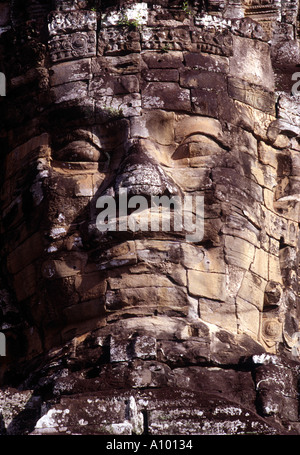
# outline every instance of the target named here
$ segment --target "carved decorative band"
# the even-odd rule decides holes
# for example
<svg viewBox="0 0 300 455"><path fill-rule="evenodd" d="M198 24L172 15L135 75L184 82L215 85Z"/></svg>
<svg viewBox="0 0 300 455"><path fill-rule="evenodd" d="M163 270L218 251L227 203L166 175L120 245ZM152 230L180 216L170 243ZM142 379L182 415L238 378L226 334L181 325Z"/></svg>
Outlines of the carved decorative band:
<svg viewBox="0 0 300 455"><path fill-rule="evenodd" d="M105 28L100 31L99 38L99 55L115 55L127 53L137 52L141 52L140 36L139 32L130 30L126 27L122 28L111 27L109 28Z"/></svg>
<svg viewBox="0 0 300 455"><path fill-rule="evenodd" d="M53 38L49 43L49 48L51 57L53 62L55 62L77 58L88 57L96 55L96 34L95 30L90 32L79 32L67 35L58 36L54 36Z"/></svg>
<svg viewBox="0 0 300 455"><path fill-rule="evenodd" d="M48 28L50 36L81 31L92 31L97 29L97 23L96 12L92 11L71 11L67 12L54 12L49 15L48 22Z"/></svg>
<svg viewBox="0 0 300 455"><path fill-rule="evenodd" d="M184 28L170 28L166 29L158 28L143 30L142 37L142 49L167 50L184 50L198 52L196 51L228 56L232 54L232 35L228 30L218 31L213 28L206 30L199 28L188 29Z"/></svg>

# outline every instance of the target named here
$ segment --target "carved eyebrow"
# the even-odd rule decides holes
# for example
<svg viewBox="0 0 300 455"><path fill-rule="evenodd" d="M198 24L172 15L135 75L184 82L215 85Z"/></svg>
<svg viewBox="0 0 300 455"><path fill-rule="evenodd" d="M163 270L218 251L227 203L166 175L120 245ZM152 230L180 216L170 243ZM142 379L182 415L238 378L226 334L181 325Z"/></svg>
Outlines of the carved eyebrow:
<svg viewBox="0 0 300 455"><path fill-rule="evenodd" d="M210 140L210 141L214 142L219 146L225 149L225 150L229 150L229 147L220 139L216 139L216 137L209 134L202 133L204 132L202 131L198 131L200 132L195 131L186 136L179 144L179 146L184 144L188 142L186 141L194 136L201 136L205 138Z"/></svg>

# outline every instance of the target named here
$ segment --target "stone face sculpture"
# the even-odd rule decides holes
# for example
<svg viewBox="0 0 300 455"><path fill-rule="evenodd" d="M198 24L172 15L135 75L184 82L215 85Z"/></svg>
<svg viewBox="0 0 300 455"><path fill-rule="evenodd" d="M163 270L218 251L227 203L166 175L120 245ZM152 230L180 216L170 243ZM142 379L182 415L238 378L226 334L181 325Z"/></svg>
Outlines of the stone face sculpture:
<svg viewBox="0 0 300 455"><path fill-rule="evenodd" d="M56 1L0 2L2 71L7 77L7 96L1 98L1 272L0 276L1 328L6 337L7 355L0 359L3 390L0 399L6 432L13 434L77 433L96 434L176 434L229 434L299 432L297 385L298 366L299 294L300 119L299 96L292 92L292 77L299 63L299 2L236 0L198 2L120 2ZM143 201L151 202L154 196L168 201L204 198L203 232L189 241L186 229L151 229L149 207L134 213L141 229L132 228L133 210ZM117 221L127 223L124 229L99 230L103 197L115 202ZM36 410L35 417L8 417L10 403ZM153 220L167 221L171 212L156 207ZM124 193L133 204L123 218L120 199ZM8 392L5 386L21 387L23 392ZM46 415L41 415L41 402L47 402Z"/></svg>

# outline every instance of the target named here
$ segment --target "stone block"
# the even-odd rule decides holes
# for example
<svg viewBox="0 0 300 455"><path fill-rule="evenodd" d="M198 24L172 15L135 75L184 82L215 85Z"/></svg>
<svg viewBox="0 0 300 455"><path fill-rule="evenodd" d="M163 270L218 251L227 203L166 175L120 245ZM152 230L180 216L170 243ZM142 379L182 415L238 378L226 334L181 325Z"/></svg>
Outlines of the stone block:
<svg viewBox="0 0 300 455"><path fill-rule="evenodd" d="M121 55L125 53L136 53L141 51L140 36L139 31L135 30L131 30L130 27L125 26L121 27L109 27L100 29L99 40L98 55L105 55L109 56Z"/></svg>
<svg viewBox="0 0 300 455"><path fill-rule="evenodd" d="M174 112L169 112L161 110L156 110L155 113L151 112L145 112L142 119L137 119L138 124L142 126L148 133L148 137L150 136L152 142L143 142L143 144L147 150L151 153L158 155L160 157L164 151L161 146L158 153L158 148L153 144L153 140L159 144L165 146L170 146L174 147L174 136L175 114ZM167 149L166 160L168 155L169 149Z"/></svg>
<svg viewBox="0 0 300 455"><path fill-rule="evenodd" d="M158 345L158 359L166 363L171 366L177 370L172 370L176 377L178 372L177 368L184 367L186 364L191 365L197 365L209 361L210 355L209 344L210 346L210 341L209 337L195 338L193 337L192 339L182 342L171 341L167 341L163 340Z"/></svg>
<svg viewBox="0 0 300 455"><path fill-rule="evenodd" d="M202 71L191 69L184 69L180 71L180 84L182 87L193 88L200 88L208 90L220 91L224 91L227 86L227 79L223 74L206 71Z"/></svg>
<svg viewBox="0 0 300 455"><path fill-rule="evenodd" d="M139 116L141 112L141 95L138 93L132 93L127 95L107 96L98 97L96 104L96 109L100 111L101 110L103 115L106 113L111 119L119 119L123 117ZM114 138L111 138L111 140L115 140L121 132L119 130Z"/></svg>
<svg viewBox="0 0 300 455"><path fill-rule="evenodd" d="M269 253L264 250L260 248L256 248L255 253L254 261L251 265L250 270L259 276L266 280L268 280L269 276Z"/></svg>
<svg viewBox="0 0 300 455"><path fill-rule="evenodd" d="M224 257L223 248L217 248L206 249L189 244L183 242L181 246L182 250L182 263L186 268L191 269L197 270L202 272L221 273L225 273L225 264Z"/></svg>
<svg viewBox="0 0 300 455"><path fill-rule="evenodd" d="M92 431L99 435L104 434L127 435L131 435L133 430L133 425L124 418L128 407L125 403L124 397L121 398L104 396L92 400L88 397L83 397L79 395L77 400L72 397L63 397L60 402L45 413L37 422L33 434L48 435L59 435L66 434L67 429L70 428L78 434L88 434ZM95 421L101 421L100 425L95 426Z"/></svg>
<svg viewBox="0 0 300 455"><path fill-rule="evenodd" d="M258 153L259 159L263 164L271 166L276 169L277 169L277 150L272 147L266 144L262 141L260 141L258 145Z"/></svg>
<svg viewBox="0 0 300 455"><path fill-rule="evenodd" d="M276 239L279 240L282 238L284 242L292 246L296 245L297 239L297 231L296 222L287 220L285 218L274 213L262 206L262 210L264 214L265 220L265 225L267 234Z"/></svg>
<svg viewBox="0 0 300 455"><path fill-rule="evenodd" d="M125 289L143 287L162 287L160 286L166 287L170 286L170 281L165 277L152 274L124 274L120 277L114 278L108 278L108 284L110 289L114 290L121 289Z"/></svg>
<svg viewBox="0 0 300 455"><path fill-rule="evenodd" d="M259 365L255 372L255 379L256 387L258 392L257 397L263 416L276 416L291 421L298 421L298 406L295 394L297 378L296 379L295 371L287 365L278 365L274 364Z"/></svg>
<svg viewBox="0 0 300 455"><path fill-rule="evenodd" d="M54 13L50 13L48 23L48 30L50 36L65 34L81 31L91 31L97 29L97 16L95 11L85 10L79 10L72 12L57 11Z"/></svg>
<svg viewBox="0 0 300 455"><path fill-rule="evenodd" d="M137 260L137 254L135 249L135 245L133 241L128 241L130 242L125 242L118 245L112 247L101 254L101 263L100 260L97 266L100 270L103 270L125 265L136 264Z"/></svg>
<svg viewBox="0 0 300 455"><path fill-rule="evenodd" d="M153 68L155 69L148 69L143 70L142 74L143 80L151 82L178 82L179 80L179 73L178 69L164 69L164 70Z"/></svg>
<svg viewBox="0 0 300 455"><path fill-rule="evenodd" d="M190 90L181 88L178 84L170 82L151 82L147 84L142 92L142 107L145 109L170 109L173 111L190 111L191 107L190 94Z"/></svg>
<svg viewBox="0 0 300 455"><path fill-rule="evenodd" d="M16 274L28 265L36 260L42 255L44 250L43 239L40 233L38 232L34 234L34 235L27 239L11 253L8 255L7 262L7 267L10 273Z"/></svg>
<svg viewBox="0 0 300 455"><path fill-rule="evenodd" d="M131 118L130 119L130 128L132 137L144 138L145 139L149 138L149 132L147 128L145 118L141 117L133 117Z"/></svg>
<svg viewBox="0 0 300 455"><path fill-rule="evenodd" d="M60 62L66 60L72 60L75 58L83 58L96 56L96 44L97 40L95 31L90 31L86 32L78 32L72 33L65 35L55 35L49 40L48 44L51 57L53 63Z"/></svg>
<svg viewBox="0 0 300 455"><path fill-rule="evenodd" d="M183 54L186 66L194 69L207 71L212 72L216 72L227 73L229 70L229 61L227 57L217 56L218 55L211 56L211 55L198 52L187 52Z"/></svg>
<svg viewBox="0 0 300 455"><path fill-rule="evenodd" d="M91 73L91 59L81 59L77 61L68 62L64 62L56 65L52 67L50 74L50 82L51 86L54 86L71 82L77 81L90 80L92 76Z"/></svg>
<svg viewBox="0 0 300 455"><path fill-rule="evenodd" d="M22 163L24 166L29 163L32 158L32 153L39 151L39 156L43 156L49 154L48 144L49 146L49 136L46 132L38 136L35 136L23 144L19 146L12 150L8 156L7 165L7 177L9 177L16 173L16 167L15 165L16 161Z"/></svg>
<svg viewBox="0 0 300 455"><path fill-rule="evenodd" d="M189 303L185 290L179 286L173 286L169 287L159 286L157 288L153 287L122 288L107 292L106 299L106 308L108 311L112 311L133 308L138 315L141 309L143 309L142 313L149 312L150 315L156 312L159 314L165 314L169 311L182 317L187 316Z"/></svg>
<svg viewBox="0 0 300 455"><path fill-rule="evenodd" d="M162 53L167 53L177 51L190 51L196 46L191 43L191 36L190 32L187 28L181 27L176 26L177 25L182 25L182 23L177 24L176 23L175 28L171 22L173 21L167 21L166 27L155 27L143 28L141 33L142 43L142 49L146 51L150 49L153 50L159 51ZM157 23L152 25L158 25Z"/></svg>
<svg viewBox="0 0 300 455"><path fill-rule="evenodd" d="M41 404L38 397L33 398L33 392L31 389L22 391L14 388L6 387L1 389L0 396L1 417L8 436L12 435L21 430L27 430L36 415ZM24 419L22 423L18 417L20 413L24 413Z"/></svg>
<svg viewBox="0 0 300 455"><path fill-rule="evenodd" d="M183 56L182 52L172 51L164 54L149 52L144 52L142 56L144 61L150 70L151 69L157 68L164 70L164 69L177 68L183 67Z"/></svg>
<svg viewBox="0 0 300 455"><path fill-rule="evenodd" d="M255 274L249 271L247 271L243 279L240 289L238 293L238 297L248 302L257 308L261 311L263 310L264 299L264 295L267 281Z"/></svg>
<svg viewBox="0 0 300 455"><path fill-rule="evenodd" d="M76 100L79 98L86 98L88 93L88 86L86 82L80 81L72 82L68 83L58 86L51 88L51 95L53 99L56 104L62 103L67 101Z"/></svg>
<svg viewBox="0 0 300 455"><path fill-rule="evenodd" d="M121 336L116 337L112 336L110 339L110 358L111 362L116 362L131 361L136 358L143 359L156 359L157 341L154 337L145 335L131 334L124 338Z"/></svg>
<svg viewBox="0 0 300 455"><path fill-rule="evenodd" d="M135 337L132 341L133 343L134 353L134 357L144 359L156 358L157 348L157 341L154 337L150 337L145 335Z"/></svg>
<svg viewBox="0 0 300 455"><path fill-rule="evenodd" d="M226 263L232 265L248 270L254 259L255 248L254 245L248 242L244 239L239 238L227 235L226 234L225 241L225 257Z"/></svg>
<svg viewBox="0 0 300 455"><path fill-rule="evenodd" d="M236 301L236 309L238 329L239 333L245 333L249 335L254 339L258 339L259 335L260 325L260 318L261 313L258 308L242 298L238 297Z"/></svg>
<svg viewBox="0 0 300 455"><path fill-rule="evenodd" d="M69 252L64 258L56 259L50 259L44 262L42 266L42 272L43 276L47 279L53 279L67 277L76 275L82 272L87 260L87 257L85 253Z"/></svg>
<svg viewBox="0 0 300 455"><path fill-rule="evenodd" d="M260 247L260 233L259 229L255 228L251 222L244 216L237 213L233 213L230 215L229 213L226 225L221 225L221 230L223 234L228 235L234 236L238 238L243 239L250 243L251 243L255 246ZM223 188L222 191L225 194L227 194Z"/></svg>
<svg viewBox="0 0 300 455"><path fill-rule="evenodd" d="M76 180L76 183L74 189L74 195L77 197L81 197L79 196L86 197L92 197L94 194L94 187L93 182L92 175L86 175L84 176L78 176Z"/></svg>
<svg viewBox="0 0 300 455"><path fill-rule="evenodd" d="M193 52L197 51L203 53L226 56L231 56L233 53L233 39L232 35L229 30L224 27L223 31L221 26L218 30L216 27L207 27L207 24L204 23L200 29L197 27L193 30L191 34L192 44L192 50ZM199 24L197 21L197 25Z"/></svg>
<svg viewBox="0 0 300 455"><path fill-rule="evenodd" d="M37 292L36 275L36 271L34 265L30 264L14 276L13 280L14 282L14 289L15 287L17 301L20 302L32 296Z"/></svg>
<svg viewBox="0 0 300 455"><path fill-rule="evenodd" d="M175 264L180 262L181 253L180 246L180 242L173 241L155 240L148 240L136 240L135 243L137 252L139 259L143 260L147 263L147 259L150 263L155 263L155 256L160 264L162 260L166 261L167 260Z"/></svg>
<svg viewBox="0 0 300 455"><path fill-rule="evenodd" d="M242 176L234 169L229 169L222 168L218 169L214 169L212 172L214 182L215 180L219 184L223 184L229 187L233 186L238 192L243 193L260 203L263 201L263 192L262 187L255 182L246 177Z"/></svg>
<svg viewBox="0 0 300 455"><path fill-rule="evenodd" d="M235 77L254 84L261 86L267 90L272 91L274 90L274 78L270 55L270 48L268 44L257 40L252 40L237 36L233 36L233 55L230 59L230 74Z"/></svg>
<svg viewBox="0 0 300 455"><path fill-rule="evenodd" d="M221 104L224 102L221 100L218 92L214 91L210 91L197 88L192 88L191 93L191 97L193 112L200 114L204 116L213 117L220 117L219 113Z"/></svg>
<svg viewBox="0 0 300 455"><path fill-rule="evenodd" d="M241 267L230 264L226 265L227 280L226 285L227 291L228 301L232 302L236 300L237 295L243 280L245 273L245 269L241 268Z"/></svg>
<svg viewBox="0 0 300 455"><path fill-rule="evenodd" d="M70 326L75 325L79 333L82 329L80 326L81 323L87 330L91 330L91 327L95 327L95 325L89 326L89 321L97 319L99 326L101 320L105 315L104 305L101 299L97 298L97 299L85 301L68 307L63 310L63 316L65 319L66 327Z"/></svg>
<svg viewBox="0 0 300 455"><path fill-rule="evenodd" d="M103 74L103 75L93 79L94 80L90 83L89 90L90 95L96 98L109 95L112 96L119 95L123 95L131 93L139 92L139 82L137 76L133 75L120 76L114 75L107 75Z"/></svg>
<svg viewBox="0 0 300 455"><path fill-rule="evenodd" d="M232 334L237 332L237 321L236 316L235 303L217 301L215 300L200 298L199 301L199 308L200 318L204 321L208 323L213 324L225 330L229 330ZM225 292L222 297L225 301ZM222 300L219 297L218 300Z"/></svg>
<svg viewBox="0 0 300 455"><path fill-rule="evenodd" d="M255 86L242 80L233 77L228 78L228 93L230 97L241 102L248 104L253 107L269 114L275 115L275 97L273 93L262 89L260 86Z"/></svg>
<svg viewBox="0 0 300 455"><path fill-rule="evenodd" d="M258 184L269 189L269 190L273 190L277 183L277 176L276 172L273 167L266 165L262 165L259 163L253 161L251 164L251 175Z"/></svg>
<svg viewBox="0 0 300 455"><path fill-rule="evenodd" d="M226 301L226 275L219 273L209 273L196 270L188 270L187 274L188 278L188 290L193 296L197 296L215 300Z"/></svg>
<svg viewBox="0 0 300 455"><path fill-rule="evenodd" d="M92 72L94 76L103 74L104 70L112 74L135 74L141 71L141 58L140 54L133 54L117 56L98 57L92 59Z"/></svg>
<svg viewBox="0 0 300 455"><path fill-rule="evenodd" d="M93 300L98 298L104 295L106 291L107 287L107 283L106 282L101 275L101 272L94 273L80 275L75 275L75 288L79 295L80 295L81 301Z"/></svg>
<svg viewBox="0 0 300 455"><path fill-rule="evenodd" d="M281 269L280 260L278 256L271 254L269 254L268 271L268 279L271 281L281 284L283 284L283 278Z"/></svg>

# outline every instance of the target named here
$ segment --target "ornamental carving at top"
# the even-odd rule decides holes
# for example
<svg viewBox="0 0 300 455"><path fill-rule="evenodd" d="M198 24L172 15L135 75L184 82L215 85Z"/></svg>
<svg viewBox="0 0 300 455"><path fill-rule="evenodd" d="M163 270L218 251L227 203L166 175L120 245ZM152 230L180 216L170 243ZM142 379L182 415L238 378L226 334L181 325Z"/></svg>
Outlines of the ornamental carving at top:
<svg viewBox="0 0 300 455"><path fill-rule="evenodd" d="M7 91L0 99L0 163L0 342L5 336L6 356L0 355L0 434L82 434L137 435L270 434L299 434L300 230L300 118L299 75L300 53L297 26L299 2L218 1L112 2L29 0L0 2L0 72L5 75Z"/></svg>
<svg viewBox="0 0 300 455"><path fill-rule="evenodd" d="M49 18L48 24L49 34L50 36L64 34L73 32L84 31L91 31L97 29L97 25L96 12L92 11L73 11L65 13L61 12L56 12L51 14Z"/></svg>

